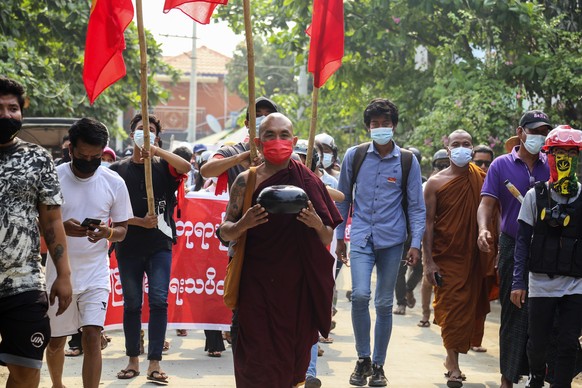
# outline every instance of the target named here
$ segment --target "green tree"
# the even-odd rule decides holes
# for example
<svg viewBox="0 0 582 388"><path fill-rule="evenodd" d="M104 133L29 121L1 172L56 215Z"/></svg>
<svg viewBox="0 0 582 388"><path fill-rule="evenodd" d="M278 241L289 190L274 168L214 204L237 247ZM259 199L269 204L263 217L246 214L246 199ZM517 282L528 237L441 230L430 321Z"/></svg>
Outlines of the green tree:
<svg viewBox="0 0 582 388"><path fill-rule="evenodd" d="M567 123L578 128L582 126L582 106L579 99L580 83L582 79L581 31L582 19L579 2L559 0L503 0L361 0L344 2L345 16L345 54L342 67L321 89L318 116L318 129L332 134L342 149L368 137L362 123L362 112L369 99L376 97L390 98L399 106L401 119L396 135L399 145L417 145L427 156L443 146L441 139L453 130L462 127L472 133L476 141L499 146L513 131L524 109L540 108L545 110L555 123ZM255 35L266 37L268 43L282 55L295 58L297 64L305 63L309 45L304 31L311 20L311 0L257 0L252 2L253 28ZM243 31L242 6L239 2L232 2L220 9L219 17L228 21L235 31ZM308 99L280 95L280 101L285 108L294 109L309 103ZM419 47L426 48L427 66L420 66L415 58ZM310 110L308 106L296 124L300 128L306 128Z"/></svg>
<svg viewBox="0 0 582 388"><path fill-rule="evenodd" d="M70 117L93 116L104 122L112 129L117 129L117 117L119 110L125 110L129 107L138 107L140 102L139 85L139 51L136 25L132 23L125 32L126 49L123 53L128 75L103 92L92 107L89 103L82 79L85 38L91 1L48 0L41 1L29 0L4 0L0 9L0 73L18 80L24 84L30 104L26 112L26 116ZM154 75L158 73L168 74L176 80L179 74L161 60L161 50L149 32L147 36L148 56L148 101L151 106L168 97L168 92L154 80Z"/></svg>

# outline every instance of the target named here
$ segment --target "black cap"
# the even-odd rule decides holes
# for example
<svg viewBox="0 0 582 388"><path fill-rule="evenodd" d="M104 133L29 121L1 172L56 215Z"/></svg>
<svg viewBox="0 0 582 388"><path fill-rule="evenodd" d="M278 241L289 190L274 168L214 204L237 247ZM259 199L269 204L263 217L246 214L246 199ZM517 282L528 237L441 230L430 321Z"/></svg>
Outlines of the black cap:
<svg viewBox="0 0 582 388"><path fill-rule="evenodd" d="M551 126L550 120L547 115L543 112L539 110L533 110L531 111L527 111L521 118L519 122L519 126L523 128L534 129L543 126Z"/></svg>
<svg viewBox="0 0 582 388"><path fill-rule="evenodd" d="M260 96L255 101L256 110L260 107L266 107L273 110L275 112L279 112L278 106L271 100L265 97ZM247 107L246 118L246 120L249 120L249 111Z"/></svg>

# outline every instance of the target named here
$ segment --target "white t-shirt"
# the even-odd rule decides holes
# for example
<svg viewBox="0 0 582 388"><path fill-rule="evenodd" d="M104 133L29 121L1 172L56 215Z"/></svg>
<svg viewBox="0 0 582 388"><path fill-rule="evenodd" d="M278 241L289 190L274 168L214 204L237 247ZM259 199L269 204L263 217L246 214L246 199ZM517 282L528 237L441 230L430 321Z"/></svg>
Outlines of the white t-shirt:
<svg viewBox="0 0 582 388"><path fill-rule="evenodd" d="M551 279L547 274L542 274L529 272L529 297L561 297L565 295L582 294L582 278L576 278L568 276L555 276ZM535 187L526 192L518 217L518 219L532 226L534 225L537 219L537 209ZM578 184L578 192L575 197L569 198L558 195L554 190L549 190L552 199L558 203L563 204L574 202L580 194L581 188L580 182Z"/></svg>
<svg viewBox="0 0 582 388"><path fill-rule="evenodd" d="M323 174L320 178L324 184L325 185L337 190L338 184L338 180L334 177L326 172L325 169L320 169L320 170Z"/></svg>
<svg viewBox="0 0 582 388"><path fill-rule="evenodd" d="M132 209L129 194L124 181L117 173L105 167L100 166L91 178L83 179L76 177L73 173L69 162L56 167L64 199L64 203L61 208L63 221L75 219L81 223L86 217L100 219L106 224L110 221L115 222L123 222L133 217ZM90 289L102 288L110 290L108 242L105 238L91 244L87 237L75 237L67 236L67 250L71 268L71 278L74 295ZM56 278L56 272L52 259L48 257L46 271L47 285L53 283Z"/></svg>

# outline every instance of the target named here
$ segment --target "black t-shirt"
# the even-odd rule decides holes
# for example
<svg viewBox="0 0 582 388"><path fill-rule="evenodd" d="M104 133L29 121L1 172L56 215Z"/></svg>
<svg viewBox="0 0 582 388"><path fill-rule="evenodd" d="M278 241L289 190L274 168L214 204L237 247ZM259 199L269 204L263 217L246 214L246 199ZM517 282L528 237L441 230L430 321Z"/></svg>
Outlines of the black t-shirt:
<svg viewBox="0 0 582 388"><path fill-rule="evenodd" d="M224 146L217 150L215 154L221 155L225 158L233 156L238 155L249 150L250 148L248 143L241 143L243 142L235 144L234 146ZM237 176L242 172L247 169L239 164L227 170L228 174L228 187L230 188Z"/></svg>
<svg viewBox="0 0 582 388"><path fill-rule="evenodd" d="M154 207L156 214L164 214L164 219L171 228L175 239L175 223L173 219L173 214L176 203L175 193L180 181L170 170L170 165L164 160L155 156L152 160L152 179L154 195ZM163 249L171 249L173 239L157 228L148 229L129 224L127 234L124 240L116 244L116 256L121 257L129 257L149 255ZM112 164L110 168L118 173L125 181L130 197L134 217L144 217L147 213L147 199L144 170L144 165L136 163L129 157L119 162Z"/></svg>

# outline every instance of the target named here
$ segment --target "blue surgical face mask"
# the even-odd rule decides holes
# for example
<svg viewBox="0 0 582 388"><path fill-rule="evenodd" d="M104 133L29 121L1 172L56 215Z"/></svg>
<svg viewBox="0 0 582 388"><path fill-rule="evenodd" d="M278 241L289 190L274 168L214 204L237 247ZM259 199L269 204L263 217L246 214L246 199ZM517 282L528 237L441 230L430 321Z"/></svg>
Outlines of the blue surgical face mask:
<svg viewBox="0 0 582 388"><path fill-rule="evenodd" d="M371 134L371 139L376 143L380 145L385 145L389 143L392 139L393 135L393 128L387 127L377 127L379 128L374 128L370 130Z"/></svg>
<svg viewBox="0 0 582 388"><path fill-rule="evenodd" d="M105 161L101 161L101 166L108 168L111 164L110 162Z"/></svg>
<svg viewBox="0 0 582 388"><path fill-rule="evenodd" d="M457 147L450 150L451 154L450 159L452 163L459 167L463 167L467 165L472 159L472 149L463 147Z"/></svg>
<svg viewBox="0 0 582 388"><path fill-rule="evenodd" d="M265 118L267 116L260 116L256 117L256 130L258 134L259 128L259 127L262 122Z"/></svg>
<svg viewBox="0 0 582 388"><path fill-rule="evenodd" d="M545 142L546 137L542 135L532 134L526 134L526 141L524 144L524 146L529 153L532 154L538 154L540 151Z"/></svg>
<svg viewBox="0 0 582 388"><path fill-rule="evenodd" d="M144 134L143 130L135 130L134 135L134 139L133 137L134 142L138 147L143 149L145 143L144 142ZM155 140L155 136L154 134L150 132L150 136L149 138L151 147L152 145L153 147Z"/></svg>
<svg viewBox="0 0 582 388"><path fill-rule="evenodd" d="M323 167L327 169L328 168L332 166L333 162L333 154L325 153L323 153L322 162Z"/></svg>

